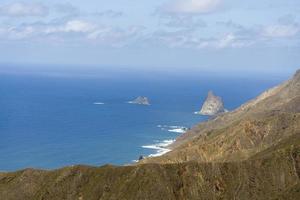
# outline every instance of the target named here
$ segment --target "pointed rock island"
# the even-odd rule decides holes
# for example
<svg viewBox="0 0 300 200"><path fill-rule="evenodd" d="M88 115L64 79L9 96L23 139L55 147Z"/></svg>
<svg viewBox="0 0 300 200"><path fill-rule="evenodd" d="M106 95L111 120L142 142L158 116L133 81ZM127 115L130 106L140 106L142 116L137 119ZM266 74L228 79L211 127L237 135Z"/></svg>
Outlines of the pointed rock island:
<svg viewBox="0 0 300 200"><path fill-rule="evenodd" d="M221 97L214 95L215 94L211 91L209 91L206 99L200 111L201 112L196 112L196 114L212 116L225 112L227 110L225 110L223 101Z"/></svg>
<svg viewBox="0 0 300 200"><path fill-rule="evenodd" d="M137 98L133 100L128 102L128 103L133 104L146 105L150 105L150 102L148 98L146 97L141 96L137 97Z"/></svg>

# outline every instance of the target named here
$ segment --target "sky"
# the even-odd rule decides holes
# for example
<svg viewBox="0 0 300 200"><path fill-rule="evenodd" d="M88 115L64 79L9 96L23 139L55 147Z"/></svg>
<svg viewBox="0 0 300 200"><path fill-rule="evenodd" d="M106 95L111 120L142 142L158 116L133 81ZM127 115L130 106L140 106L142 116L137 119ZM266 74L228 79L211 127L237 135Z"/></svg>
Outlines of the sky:
<svg viewBox="0 0 300 200"><path fill-rule="evenodd" d="M246 1L234 0L126 0L119 1L115 0L26 0L0 0L0 67L16 65L29 66L62 66L66 68L91 66L102 68L111 68L123 66L141 69L191 70L240 71L265 71L292 72L300 67L300 0L251 0Z"/></svg>

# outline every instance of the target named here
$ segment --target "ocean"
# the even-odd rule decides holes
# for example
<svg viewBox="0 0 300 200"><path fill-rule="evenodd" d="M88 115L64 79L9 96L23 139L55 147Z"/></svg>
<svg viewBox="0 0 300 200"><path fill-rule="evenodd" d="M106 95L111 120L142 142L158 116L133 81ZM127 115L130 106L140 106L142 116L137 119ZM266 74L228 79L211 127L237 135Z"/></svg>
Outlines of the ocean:
<svg viewBox="0 0 300 200"><path fill-rule="evenodd" d="M181 134L181 127L189 128L200 122L208 119L207 117L193 114L195 111L199 111L209 90L222 97L227 109L231 110L239 106L246 101L256 96L263 91L281 82L284 78L249 77L245 78L220 76L216 77L200 75L191 77L188 75L164 76L164 74L154 74L144 73L132 75L125 73L125 75L97 76L90 77L29 74L0 74L0 171L11 171L26 168L35 168L50 169L79 164L99 166L104 164L123 165L131 163L138 159L140 155L147 156L160 155L168 150L164 147ZM149 98L151 106L134 105L126 103L138 96L145 96Z"/></svg>

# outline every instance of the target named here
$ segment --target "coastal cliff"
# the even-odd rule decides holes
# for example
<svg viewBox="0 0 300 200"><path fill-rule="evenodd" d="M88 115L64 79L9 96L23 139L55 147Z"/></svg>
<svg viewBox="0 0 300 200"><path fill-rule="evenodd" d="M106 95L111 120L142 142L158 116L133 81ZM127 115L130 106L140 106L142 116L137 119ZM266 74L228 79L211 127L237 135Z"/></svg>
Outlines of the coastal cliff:
<svg viewBox="0 0 300 200"><path fill-rule="evenodd" d="M212 116L217 115L217 114L225 112L224 104L222 98L218 96L214 95L212 91L209 91L206 99L200 111L200 112L195 113L198 114Z"/></svg>
<svg viewBox="0 0 300 200"><path fill-rule="evenodd" d="M179 137L172 147L172 151L162 156L154 158L145 158L135 165L118 167L109 165L101 167L80 166L68 167L51 171L29 169L10 173L0 173L0 199L11 200L59 200L63 199L70 200L117 200L121 199L128 200L178 200L187 199L191 200L206 199L256 199L261 200L290 199L300 199L300 70L291 79L278 86L267 91L233 111L225 113L198 125Z"/></svg>

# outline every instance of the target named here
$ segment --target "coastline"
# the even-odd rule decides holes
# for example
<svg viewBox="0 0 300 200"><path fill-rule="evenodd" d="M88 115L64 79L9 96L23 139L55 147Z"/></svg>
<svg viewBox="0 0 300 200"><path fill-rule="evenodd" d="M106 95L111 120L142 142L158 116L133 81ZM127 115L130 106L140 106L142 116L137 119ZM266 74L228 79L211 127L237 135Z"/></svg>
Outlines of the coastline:
<svg viewBox="0 0 300 200"><path fill-rule="evenodd" d="M173 143L175 143L178 137L185 133L189 130L189 128L182 126L177 126L161 125L156 126L161 129L163 131L165 131L169 133L178 134L173 139L157 140L152 144L142 145L141 148L146 149L154 150L155 152L149 154L145 156L145 158L158 157L163 155L173 150L169 147L171 147ZM133 162L137 162L140 160L133 160Z"/></svg>
<svg viewBox="0 0 300 200"><path fill-rule="evenodd" d="M176 139L171 139L173 140L164 140L161 142L155 143L157 144L143 145L142 148L156 150L156 153L149 154L147 157L157 157L165 154L171 151L171 149L167 148L176 141Z"/></svg>

